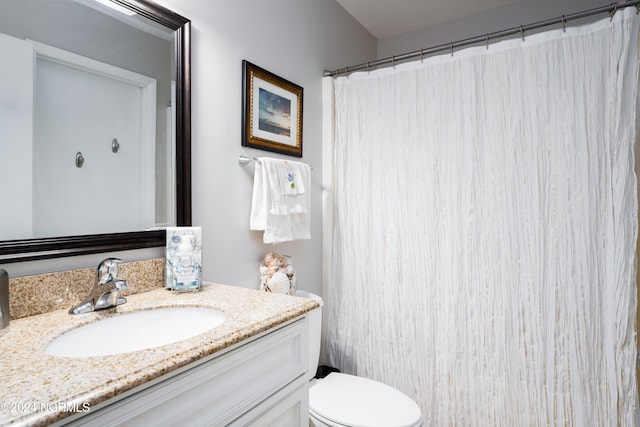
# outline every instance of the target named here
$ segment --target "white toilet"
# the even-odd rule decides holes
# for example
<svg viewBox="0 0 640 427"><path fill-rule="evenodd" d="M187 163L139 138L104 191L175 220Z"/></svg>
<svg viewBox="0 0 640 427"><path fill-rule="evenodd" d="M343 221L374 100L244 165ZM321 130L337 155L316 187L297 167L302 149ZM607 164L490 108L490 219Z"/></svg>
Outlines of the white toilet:
<svg viewBox="0 0 640 427"><path fill-rule="evenodd" d="M417 404L405 394L387 385L368 379L340 373L331 373L323 379L315 380L312 373L310 377L311 384L309 394L309 425L316 427L417 427L423 426L423 419L421 411ZM312 371L318 364L320 354L323 300L319 296L303 291L296 291L295 295L319 301L320 307L309 313L309 365Z"/></svg>

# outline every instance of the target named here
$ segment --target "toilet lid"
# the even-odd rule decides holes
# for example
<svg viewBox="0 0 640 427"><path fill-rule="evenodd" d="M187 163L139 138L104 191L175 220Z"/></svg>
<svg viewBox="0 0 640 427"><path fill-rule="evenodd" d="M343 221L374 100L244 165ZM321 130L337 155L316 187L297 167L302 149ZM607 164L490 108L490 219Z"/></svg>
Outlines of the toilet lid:
<svg viewBox="0 0 640 427"><path fill-rule="evenodd" d="M309 394L309 409L311 414L339 425L358 427L413 427L421 425L422 418L421 410L414 401L401 392L387 385L368 379L340 373L332 373L311 387Z"/></svg>

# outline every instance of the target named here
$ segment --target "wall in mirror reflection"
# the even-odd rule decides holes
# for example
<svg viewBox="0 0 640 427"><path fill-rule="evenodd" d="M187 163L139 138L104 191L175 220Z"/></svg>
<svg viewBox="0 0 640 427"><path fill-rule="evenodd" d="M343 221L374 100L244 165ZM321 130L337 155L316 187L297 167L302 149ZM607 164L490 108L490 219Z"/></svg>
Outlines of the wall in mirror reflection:
<svg viewBox="0 0 640 427"><path fill-rule="evenodd" d="M10 67L0 67L0 180L3 184L0 207L0 240L6 240L144 230L152 227L174 225L174 151L175 141L173 101L174 37L166 29L142 20L136 16L129 17L90 0L22 0L0 3L0 51L5 58L11 58ZM78 153L84 160L78 167ZM114 139L118 148L114 153Z"/></svg>

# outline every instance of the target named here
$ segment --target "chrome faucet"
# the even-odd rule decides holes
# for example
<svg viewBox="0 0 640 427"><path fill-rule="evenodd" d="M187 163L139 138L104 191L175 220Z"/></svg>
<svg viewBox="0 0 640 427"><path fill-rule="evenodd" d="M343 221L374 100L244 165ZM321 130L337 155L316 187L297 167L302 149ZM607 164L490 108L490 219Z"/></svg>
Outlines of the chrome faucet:
<svg viewBox="0 0 640 427"><path fill-rule="evenodd" d="M126 303L126 299L120 296L120 291L126 289L127 285L127 280L120 280L117 278L119 270L118 265L122 260L115 258L107 258L100 262L97 268L95 281L90 294L83 302L73 307L69 310L69 314L79 314L111 308Z"/></svg>

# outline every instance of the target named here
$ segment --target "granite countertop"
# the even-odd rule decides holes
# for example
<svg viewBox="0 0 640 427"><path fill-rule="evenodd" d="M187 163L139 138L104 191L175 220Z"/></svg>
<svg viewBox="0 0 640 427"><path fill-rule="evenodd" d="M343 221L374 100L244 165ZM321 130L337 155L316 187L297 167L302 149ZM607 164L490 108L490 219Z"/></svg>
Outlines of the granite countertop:
<svg viewBox="0 0 640 427"><path fill-rule="evenodd" d="M128 296L127 303L114 309L72 316L63 310L12 320L8 329L0 338L0 425L47 425L78 412L90 409L102 402L226 348L299 316L317 307L319 303L307 299L205 282L200 292L176 294L164 289L160 289ZM176 306L209 307L226 312L227 317L223 323L210 331L179 342L151 349L109 356L82 358L55 357L44 353L47 344L66 331L118 313L124 313L160 307Z"/></svg>

